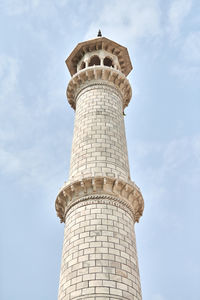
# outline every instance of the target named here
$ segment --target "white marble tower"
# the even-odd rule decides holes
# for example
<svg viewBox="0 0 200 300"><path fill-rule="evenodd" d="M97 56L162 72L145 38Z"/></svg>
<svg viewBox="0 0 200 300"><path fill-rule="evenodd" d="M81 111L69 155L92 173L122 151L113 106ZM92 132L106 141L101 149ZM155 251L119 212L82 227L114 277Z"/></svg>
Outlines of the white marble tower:
<svg viewBox="0 0 200 300"><path fill-rule="evenodd" d="M138 221L143 212L144 202L140 190L130 178L128 157L124 123L124 108L128 105L131 98L131 87L126 77L133 68L126 48L104 37L99 37L78 44L67 59L66 63L72 77L67 88L67 97L70 104L75 111L75 119L69 179L59 192L56 201L56 210L61 222L65 222L65 228L58 300L74 299L105 300L123 299L142 300L134 228L134 223Z"/></svg>

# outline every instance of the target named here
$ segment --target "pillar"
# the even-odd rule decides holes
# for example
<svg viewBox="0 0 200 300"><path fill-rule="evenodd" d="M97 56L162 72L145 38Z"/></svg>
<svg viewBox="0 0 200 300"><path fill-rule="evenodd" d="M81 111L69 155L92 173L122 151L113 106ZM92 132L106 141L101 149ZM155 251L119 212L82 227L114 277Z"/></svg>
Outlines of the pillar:
<svg viewBox="0 0 200 300"><path fill-rule="evenodd" d="M110 40L103 37L98 38L78 44L66 61L67 65L72 76L67 89L67 97L70 104L75 111L75 118L69 179L59 192L56 201L56 210L61 222L65 223L64 238L58 300L77 299L111 299L125 299L142 300L141 292L134 226L142 214L144 206L144 202L140 190L130 178L129 166L123 112L131 98L131 87L126 77L132 68L127 49ZM77 68L83 61L87 61L94 55L108 57L117 66L118 70L104 65L87 67L76 73Z"/></svg>

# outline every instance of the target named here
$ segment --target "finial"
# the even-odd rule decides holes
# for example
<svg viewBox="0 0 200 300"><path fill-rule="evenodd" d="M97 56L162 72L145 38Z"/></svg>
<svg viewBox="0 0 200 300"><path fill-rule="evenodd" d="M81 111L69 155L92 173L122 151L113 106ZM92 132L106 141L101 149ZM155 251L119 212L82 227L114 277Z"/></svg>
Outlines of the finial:
<svg viewBox="0 0 200 300"><path fill-rule="evenodd" d="M97 37L102 37L102 34L100 28L97 35Z"/></svg>

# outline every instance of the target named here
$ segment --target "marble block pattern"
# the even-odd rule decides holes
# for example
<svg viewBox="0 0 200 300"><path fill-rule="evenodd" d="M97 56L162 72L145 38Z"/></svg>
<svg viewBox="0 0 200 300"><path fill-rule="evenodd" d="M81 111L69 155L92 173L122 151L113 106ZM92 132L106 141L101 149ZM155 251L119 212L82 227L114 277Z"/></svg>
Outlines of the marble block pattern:
<svg viewBox="0 0 200 300"><path fill-rule="evenodd" d="M125 299L138 300L142 299L135 237L134 224L139 221L144 209L144 202L140 190L130 177L127 147L124 122L124 110L131 98L131 87L126 77L132 68L128 52L126 48L104 37L97 38L78 44L66 61L67 65L72 76L67 89L67 97L70 104L75 111L75 118L73 139L71 155L69 179L59 191L55 204L58 217L65 225L58 300L84 299L103 300Z"/></svg>

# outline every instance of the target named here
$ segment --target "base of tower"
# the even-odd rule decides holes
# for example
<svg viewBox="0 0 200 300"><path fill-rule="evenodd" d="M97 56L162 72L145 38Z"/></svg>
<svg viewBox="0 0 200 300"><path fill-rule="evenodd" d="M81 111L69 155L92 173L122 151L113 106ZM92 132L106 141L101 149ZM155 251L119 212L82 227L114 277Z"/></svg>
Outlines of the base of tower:
<svg viewBox="0 0 200 300"><path fill-rule="evenodd" d="M67 211L66 216L61 271L59 294L59 300L76 299L130 299L141 300L141 293L140 284L134 227L134 219L131 213L125 204L115 205L117 198L111 200L109 195L101 195L93 195L93 200L88 201L87 199L75 204Z"/></svg>

